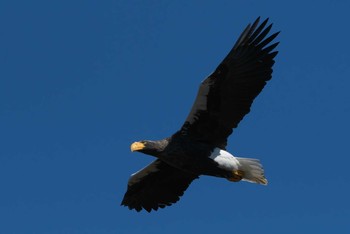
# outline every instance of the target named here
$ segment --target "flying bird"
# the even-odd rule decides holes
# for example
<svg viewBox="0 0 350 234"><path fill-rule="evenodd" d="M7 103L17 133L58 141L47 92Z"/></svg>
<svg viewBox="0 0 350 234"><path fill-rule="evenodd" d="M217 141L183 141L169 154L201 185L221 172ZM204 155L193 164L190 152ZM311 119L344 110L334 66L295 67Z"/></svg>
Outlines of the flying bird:
<svg viewBox="0 0 350 234"><path fill-rule="evenodd" d="M253 100L262 90L267 82L272 76L272 67L275 62L274 59L278 52L274 50L279 42L272 42L280 32L268 36L273 24L267 26L268 18L259 25L260 17L246 27L231 50L214 72L201 82L195 101L189 114L180 130L170 137L157 141L145 140L134 142L131 146L131 151L136 151L156 157L157 159L141 170L131 175L128 182L127 189L121 204L139 212L143 209L149 212L163 208L177 202L191 183L201 175L206 175L224 178L232 182L245 181L266 185L268 182L264 175L264 169L258 159L236 157L226 151L227 139L242 119L250 110Z"/></svg>

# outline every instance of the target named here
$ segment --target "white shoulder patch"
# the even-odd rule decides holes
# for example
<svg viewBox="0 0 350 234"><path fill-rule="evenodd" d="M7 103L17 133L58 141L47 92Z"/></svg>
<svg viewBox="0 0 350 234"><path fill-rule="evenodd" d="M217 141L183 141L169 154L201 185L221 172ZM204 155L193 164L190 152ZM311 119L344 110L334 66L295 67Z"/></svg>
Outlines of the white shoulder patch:
<svg viewBox="0 0 350 234"><path fill-rule="evenodd" d="M129 179L128 184L130 186L138 182L143 178L149 174L153 173L159 170L158 168L158 164L161 162L157 160L155 161L154 161L150 164L144 168L132 174Z"/></svg>
<svg viewBox="0 0 350 234"><path fill-rule="evenodd" d="M212 159L219 164L219 167L226 170L230 170L230 171L239 169L240 165L240 164L236 157L233 156L233 155L226 151L219 148L215 148L210 156L211 160Z"/></svg>

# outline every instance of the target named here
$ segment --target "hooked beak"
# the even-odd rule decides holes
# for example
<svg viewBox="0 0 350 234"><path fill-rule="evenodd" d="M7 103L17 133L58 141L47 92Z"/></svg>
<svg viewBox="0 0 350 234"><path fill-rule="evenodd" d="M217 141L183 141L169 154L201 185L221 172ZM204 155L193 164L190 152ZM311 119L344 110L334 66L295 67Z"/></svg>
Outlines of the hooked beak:
<svg viewBox="0 0 350 234"><path fill-rule="evenodd" d="M130 146L132 152L141 150L145 148L145 144L144 144L140 142L133 142L135 143L131 144L131 148Z"/></svg>

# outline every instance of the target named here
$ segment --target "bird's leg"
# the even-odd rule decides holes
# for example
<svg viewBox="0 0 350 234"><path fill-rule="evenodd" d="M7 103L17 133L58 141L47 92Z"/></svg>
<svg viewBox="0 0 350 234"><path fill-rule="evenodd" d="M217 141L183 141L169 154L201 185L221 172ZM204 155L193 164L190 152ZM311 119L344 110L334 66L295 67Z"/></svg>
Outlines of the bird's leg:
<svg viewBox="0 0 350 234"><path fill-rule="evenodd" d="M230 177L226 178L230 181L233 182L239 182L244 176L244 172L240 170L234 170L233 172L232 170Z"/></svg>

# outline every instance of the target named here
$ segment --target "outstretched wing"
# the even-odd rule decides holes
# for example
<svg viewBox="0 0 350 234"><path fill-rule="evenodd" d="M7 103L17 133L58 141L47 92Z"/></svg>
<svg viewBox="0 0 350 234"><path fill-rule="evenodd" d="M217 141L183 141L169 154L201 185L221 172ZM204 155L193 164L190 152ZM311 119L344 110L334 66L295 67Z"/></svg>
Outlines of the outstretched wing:
<svg viewBox="0 0 350 234"><path fill-rule="evenodd" d="M272 71L272 67L274 63L274 58L278 52L273 50L278 44L278 42L271 45L271 41L280 33L278 32L266 38L273 24L266 27L268 18L259 26L259 17L252 25L248 25L239 38L230 52L212 74L201 83L195 102L185 122L180 131L181 134L190 136L197 140L209 143L221 148L225 148L227 143L227 138L242 119L250 110L251 105L255 97L261 92L267 81L271 79Z"/></svg>
<svg viewBox="0 0 350 234"><path fill-rule="evenodd" d="M197 176L190 174L170 166L158 159L157 159L146 167L132 175L128 182L128 187L121 204L130 208L128 209L134 209L139 212L143 209L147 210L149 212L152 210L158 210L158 208L163 208L177 202L194 179L198 178Z"/></svg>

